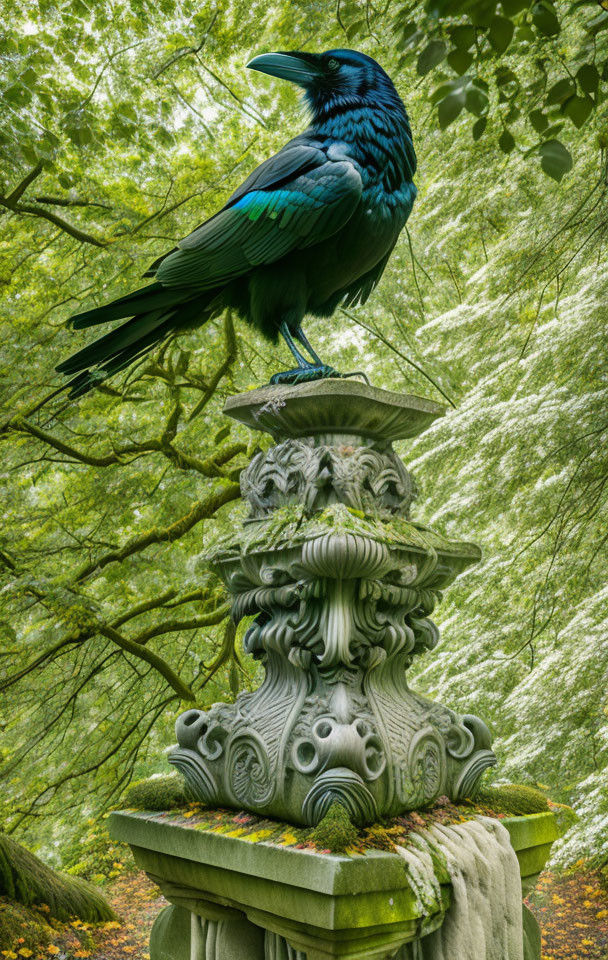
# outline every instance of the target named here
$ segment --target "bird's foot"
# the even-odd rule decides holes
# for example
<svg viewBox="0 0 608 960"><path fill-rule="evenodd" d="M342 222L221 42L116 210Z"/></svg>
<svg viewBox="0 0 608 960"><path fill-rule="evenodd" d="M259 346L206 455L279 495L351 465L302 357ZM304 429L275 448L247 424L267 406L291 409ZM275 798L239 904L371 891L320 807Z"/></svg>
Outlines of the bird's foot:
<svg viewBox="0 0 608 960"><path fill-rule="evenodd" d="M329 378L346 378L358 376L363 377L365 381L369 384L367 376L363 372L344 373L340 373L330 366L325 364L319 364L304 368L297 368L286 371L282 371L273 375L270 380L270 384L295 384Z"/></svg>

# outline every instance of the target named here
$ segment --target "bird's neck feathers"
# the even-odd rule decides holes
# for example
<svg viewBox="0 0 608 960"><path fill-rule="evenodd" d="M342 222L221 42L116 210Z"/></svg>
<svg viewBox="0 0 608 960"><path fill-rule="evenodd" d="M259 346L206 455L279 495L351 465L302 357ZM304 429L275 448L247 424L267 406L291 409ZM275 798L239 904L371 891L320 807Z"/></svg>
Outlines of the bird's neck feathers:
<svg viewBox="0 0 608 960"><path fill-rule="evenodd" d="M366 150L367 145L373 144L399 158L406 178L411 179L416 171L416 159L408 113L390 79L386 76L386 82L375 85L373 89L365 90L336 89L318 94L306 91L305 101L311 115L311 129L317 135L347 142L356 149Z"/></svg>
<svg viewBox="0 0 608 960"><path fill-rule="evenodd" d="M315 125L329 122L352 109L368 109L378 111L385 111L408 123L408 117L402 101L387 75L380 83L375 83L373 87L361 88L347 82L330 88L310 89L305 91L304 98Z"/></svg>

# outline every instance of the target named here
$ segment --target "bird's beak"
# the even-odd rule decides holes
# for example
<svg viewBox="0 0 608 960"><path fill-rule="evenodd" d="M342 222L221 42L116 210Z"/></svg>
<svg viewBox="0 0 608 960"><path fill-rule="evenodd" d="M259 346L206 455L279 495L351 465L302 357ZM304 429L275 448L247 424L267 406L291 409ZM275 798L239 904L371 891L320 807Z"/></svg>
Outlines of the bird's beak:
<svg viewBox="0 0 608 960"><path fill-rule="evenodd" d="M255 70L272 76L291 81L301 86L306 87L320 78L322 71L314 54L278 52L265 54L256 57L247 64L247 68Z"/></svg>

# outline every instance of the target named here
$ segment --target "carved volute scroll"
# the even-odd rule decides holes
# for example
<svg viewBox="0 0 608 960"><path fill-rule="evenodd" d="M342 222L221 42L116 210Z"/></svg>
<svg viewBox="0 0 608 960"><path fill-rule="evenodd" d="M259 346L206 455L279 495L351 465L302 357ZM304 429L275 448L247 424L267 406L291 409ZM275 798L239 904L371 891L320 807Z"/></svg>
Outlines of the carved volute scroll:
<svg viewBox="0 0 608 960"><path fill-rule="evenodd" d="M457 799L472 793L484 769L495 763L489 730L480 718L459 715L410 691L405 674L416 654L434 649L440 635L430 616L443 591L463 569L481 557L474 544L453 542L410 520L415 483L392 449L392 441L417 435L444 411L429 401L378 390L352 380L329 380L297 386L268 387L229 399L224 411L252 428L271 433L277 445L257 454L242 475L240 487L252 510L238 545L226 544L210 562L229 588L234 621L254 617L244 637L244 651L263 662L266 677L257 691L240 695L234 704L216 704L207 711L187 710L176 722L178 746L169 759L183 773L196 797L205 803L242 808L299 823L317 824L335 800L342 802L356 822L365 823L429 804L441 794Z"/></svg>

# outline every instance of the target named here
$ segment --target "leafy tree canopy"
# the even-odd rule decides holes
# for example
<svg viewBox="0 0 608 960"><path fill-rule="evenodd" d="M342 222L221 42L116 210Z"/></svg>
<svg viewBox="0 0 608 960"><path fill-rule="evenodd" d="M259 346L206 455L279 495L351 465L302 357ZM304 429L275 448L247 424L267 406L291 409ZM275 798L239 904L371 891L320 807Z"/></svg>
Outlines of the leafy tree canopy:
<svg viewBox="0 0 608 960"><path fill-rule="evenodd" d="M1 80L5 108L0 114L1 477L4 519L0 535L4 821L12 836L45 848L81 833L83 821L117 802L128 781L163 771L175 717L185 704L226 699L257 682L255 665L243 659L221 585L207 571L205 559L218 537L239 529L238 475L257 443L267 443L220 416L225 395L262 383L285 361L230 316L171 343L76 404L59 392L53 365L87 339L66 327L70 314L136 288L147 265L219 206L252 168L302 127L302 112L292 87L245 71L247 59L265 50L354 46L376 57L394 77L411 115L420 162L418 203L379 289L366 307L309 325L312 338L337 367L361 369L379 386L451 400L450 415L401 452L420 482L417 518L483 544L484 562L451 588L437 614L443 642L416 668L418 689L490 720L497 736L500 777L547 785L555 799L573 803L583 815L561 856L601 855L606 811L608 640L606 621L607 460L606 455L606 243L605 15L598 4L424 4L211 2L4 2Z"/></svg>

